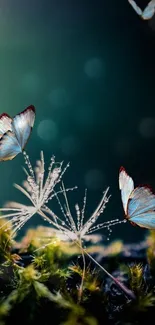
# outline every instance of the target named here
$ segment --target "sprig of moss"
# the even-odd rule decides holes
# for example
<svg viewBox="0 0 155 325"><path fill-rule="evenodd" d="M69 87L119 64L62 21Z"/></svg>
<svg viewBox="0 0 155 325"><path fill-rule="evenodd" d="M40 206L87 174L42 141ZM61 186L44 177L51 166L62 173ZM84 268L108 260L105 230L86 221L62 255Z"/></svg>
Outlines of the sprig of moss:
<svg viewBox="0 0 155 325"><path fill-rule="evenodd" d="M130 284L132 290L136 293L141 293L144 289L143 272L143 266L140 264L133 264L133 265L129 267Z"/></svg>
<svg viewBox="0 0 155 325"><path fill-rule="evenodd" d="M99 291L100 289L100 283L99 279L98 274L95 269L93 270L88 266L86 269L85 273L84 284L84 289L88 289L91 292ZM83 271L79 264L75 264L69 267L69 268L72 272L78 274L81 278L82 276Z"/></svg>
<svg viewBox="0 0 155 325"><path fill-rule="evenodd" d="M51 245L46 246L42 249L38 251L37 250L37 255L34 256L33 263L40 271L41 272L43 271L49 274L49 276L58 275L58 273L60 277L67 277L67 268L63 268L63 264L64 266L66 265L67 257L62 250L62 245L59 240L55 239L54 238L50 244Z"/></svg>
<svg viewBox="0 0 155 325"><path fill-rule="evenodd" d="M4 260L8 260L8 261L13 259L14 258L11 253L11 249L13 246L13 241L11 237L11 235L12 227L11 222L7 222L6 224L6 220L0 219L0 262L3 262Z"/></svg>
<svg viewBox="0 0 155 325"><path fill-rule="evenodd" d="M33 291L33 293L32 297L37 300L43 297L48 299L51 301L55 302L56 300L55 296L47 287L44 283L47 279L46 275L39 272L35 269L33 264L32 264L25 268L19 268L18 271L18 280L17 284L16 289L13 290L8 297L1 302L0 307L0 319L3 319L4 316L8 316L9 313L14 306L19 304L25 300L27 296L29 296L29 300ZM33 305L34 301L32 301Z"/></svg>
<svg viewBox="0 0 155 325"><path fill-rule="evenodd" d="M106 279L102 277L102 273L98 273L95 268L93 270L91 264L87 265L85 274L82 299L80 304L77 304L77 297L79 285L83 270L78 258L78 264L74 264L75 258L79 251L75 244L68 242L62 242L56 237L50 238L50 244L46 245L39 250L34 238L29 242L29 246L23 250L19 242L15 245L17 253L17 245L22 253L30 251L33 258L28 260L30 264L26 267L19 266L24 264L24 253L23 260L20 260L20 255L16 254L12 254L12 241L7 247L6 232L2 232L2 245L0 255L3 259L0 270L0 278L2 289L0 295L0 325L9 325L13 323L18 324L16 317L12 316L20 309L26 308L27 319L25 319L26 325L34 325L38 315L39 319L43 316L44 312L51 314L56 313L57 321L55 325L101 325L105 322L107 325L111 318L114 324L124 325L128 323L138 325L141 314L145 320L145 315L149 315L150 311L155 309L155 297L153 284L148 283L148 277L145 273L145 268L143 264L135 263L125 267L121 263L113 262L113 258L118 257L125 247L122 242L117 241L104 248L103 253L97 244L95 251L95 245L88 247L89 252L101 255L103 263L105 258L105 262L112 273L116 272L118 277L123 274L122 282L127 281L129 288L134 291L136 298L134 301L127 300L119 290ZM155 258L152 254L151 259L152 264ZM153 245L148 248L154 249ZM33 230L30 235L34 234ZM115 269L119 266L119 270ZM123 273L119 271L123 269Z"/></svg>

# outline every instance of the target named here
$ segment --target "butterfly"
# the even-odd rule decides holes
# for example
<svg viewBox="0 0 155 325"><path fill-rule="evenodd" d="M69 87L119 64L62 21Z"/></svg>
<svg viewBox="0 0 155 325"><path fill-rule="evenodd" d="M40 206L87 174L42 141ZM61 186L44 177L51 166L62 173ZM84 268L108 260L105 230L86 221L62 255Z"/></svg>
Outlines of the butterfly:
<svg viewBox="0 0 155 325"><path fill-rule="evenodd" d="M4 113L0 115L0 161L12 160L15 157L24 150L25 147L31 133L35 118L35 107L32 105L28 107L23 111L15 116L16 117L11 118L8 114Z"/></svg>
<svg viewBox="0 0 155 325"><path fill-rule="evenodd" d="M137 6L136 2L133 0L128 0L128 1L133 8L139 16L142 16L140 17L144 20L148 20L152 18L155 13L155 0L150 1L143 11L141 10L139 6Z"/></svg>
<svg viewBox="0 0 155 325"><path fill-rule="evenodd" d="M151 229L155 229L155 196L152 192L149 187L145 186L139 186L135 188L134 187L134 183L132 178L127 174L126 170L122 167L120 168L119 177L119 187L121 191L121 196L124 210L126 219L128 219L133 225L137 225L144 228Z"/></svg>

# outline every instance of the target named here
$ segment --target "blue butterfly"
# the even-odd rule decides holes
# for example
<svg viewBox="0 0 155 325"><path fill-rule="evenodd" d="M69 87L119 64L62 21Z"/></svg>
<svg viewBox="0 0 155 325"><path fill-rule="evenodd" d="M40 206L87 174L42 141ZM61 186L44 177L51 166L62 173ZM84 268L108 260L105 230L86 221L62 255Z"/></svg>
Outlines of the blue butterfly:
<svg viewBox="0 0 155 325"><path fill-rule="evenodd" d="M148 20L152 18L155 13L155 0L150 1L144 10L144 11L141 10L139 6L138 6L134 0L128 0L128 1L133 8L140 17L144 20Z"/></svg>
<svg viewBox="0 0 155 325"><path fill-rule="evenodd" d="M0 115L0 161L12 160L17 154L21 153L24 149L32 130L33 124L34 126L35 114L35 107L32 105L28 107L25 110L18 114L13 118L11 118L8 114L4 113Z"/></svg>
<svg viewBox="0 0 155 325"><path fill-rule="evenodd" d="M134 189L134 183L131 177L128 175L123 167L121 167L119 174L119 187L121 191L121 196L124 210L126 219L127 219L132 223L144 228L151 229L155 229L155 196L148 187L144 186L139 186Z"/></svg>

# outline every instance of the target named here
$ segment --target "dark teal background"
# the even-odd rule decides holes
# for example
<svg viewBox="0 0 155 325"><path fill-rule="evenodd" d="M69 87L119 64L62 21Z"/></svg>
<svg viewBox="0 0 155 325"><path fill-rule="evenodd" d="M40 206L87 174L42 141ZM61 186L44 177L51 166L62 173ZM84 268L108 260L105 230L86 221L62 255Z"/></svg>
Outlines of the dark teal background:
<svg viewBox="0 0 155 325"><path fill-rule="evenodd" d="M53 153L59 161L70 162L71 166L64 176L66 187L79 186L78 192L69 194L71 208L78 201L82 200L85 187L88 187L88 201L87 216L95 207L105 188L110 185L111 198L105 213L101 218L101 222L108 219L119 218L123 219L123 212L118 183L118 172L121 165L125 167L130 175L134 178L136 184L149 183L155 191L155 17L149 22L142 21L131 8L127 0L88 0L54 0L0 0L0 113L6 112L13 116L32 103L36 108L36 120L31 137L26 149L33 164L38 157L40 150L44 151L47 168ZM15 200L26 203L25 198L11 185L15 182L21 183L25 174L22 170L23 158L21 154L12 161L0 163L0 203L1 207L7 200ZM128 241L138 240L144 237L145 231L129 224L114 227L112 238L122 238ZM35 216L29 224L33 225L41 221ZM144 8L148 1L138 1L139 5ZM50 124L43 124L45 120L50 120Z"/></svg>

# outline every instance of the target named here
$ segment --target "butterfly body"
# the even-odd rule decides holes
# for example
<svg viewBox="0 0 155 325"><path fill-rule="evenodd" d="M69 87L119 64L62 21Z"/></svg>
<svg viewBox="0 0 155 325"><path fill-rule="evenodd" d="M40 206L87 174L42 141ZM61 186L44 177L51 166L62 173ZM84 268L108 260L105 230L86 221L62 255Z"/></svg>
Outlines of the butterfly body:
<svg viewBox="0 0 155 325"><path fill-rule="evenodd" d="M133 225L137 225L144 228L151 229L155 229L155 196L152 192L149 187L143 186L139 186L135 188L134 187L134 183L132 179L127 173L123 167L121 167L119 175L119 187L121 191L121 194L123 206L125 214L125 218L130 221Z"/></svg>
<svg viewBox="0 0 155 325"><path fill-rule="evenodd" d="M13 118L11 118L8 114L4 113L0 115L0 161L2 161L11 160L17 156L17 154L21 153L24 149L31 133L35 118L35 109L33 105L27 107L24 111L18 114Z"/></svg>

